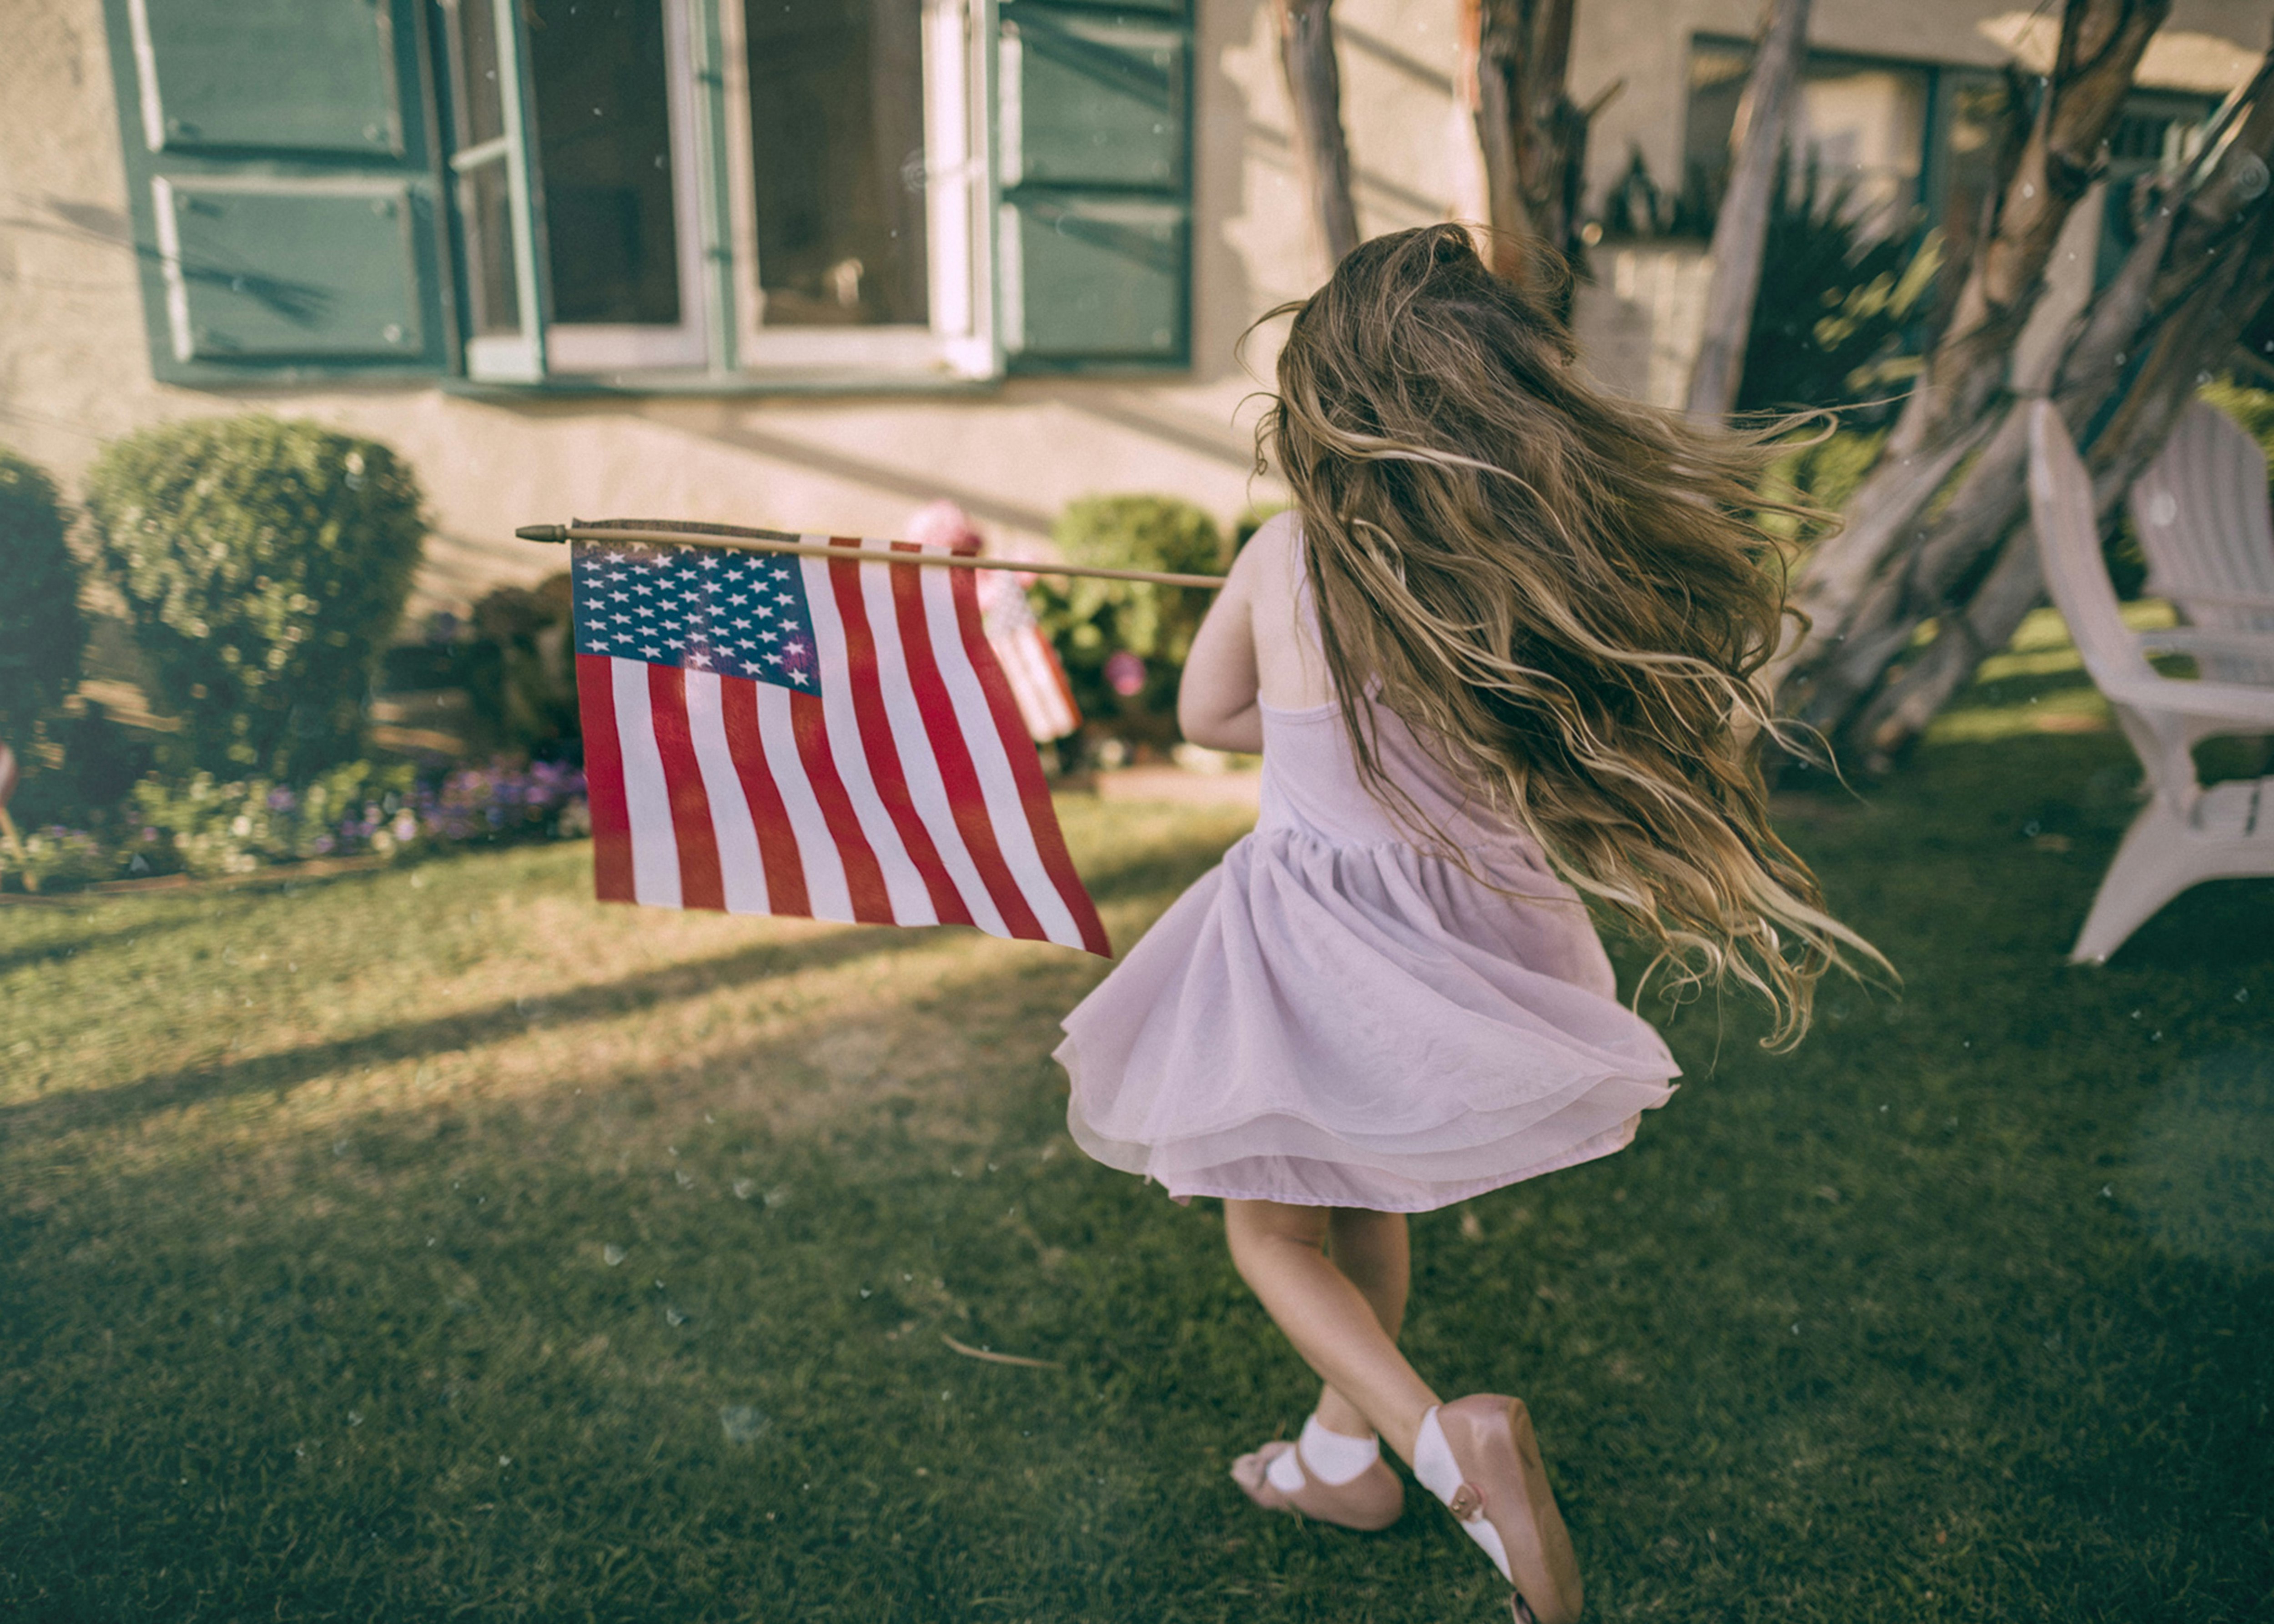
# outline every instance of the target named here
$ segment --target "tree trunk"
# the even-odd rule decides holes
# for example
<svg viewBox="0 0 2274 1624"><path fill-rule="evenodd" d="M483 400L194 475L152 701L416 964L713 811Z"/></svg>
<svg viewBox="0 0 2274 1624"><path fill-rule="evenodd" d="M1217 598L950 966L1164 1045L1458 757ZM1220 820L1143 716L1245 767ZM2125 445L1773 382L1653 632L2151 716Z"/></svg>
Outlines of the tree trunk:
<svg viewBox="0 0 2274 1624"><path fill-rule="evenodd" d="M1735 408L1759 282L1780 151L1785 144L1805 53L1810 0L1771 0L1739 117L1743 127L1729 186L1721 202L1711 246L1713 267L1706 294L1703 342L1690 376L1688 408L1690 413L1721 418Z"/></svg>
<svg viewBox="0 0 2274 1624"><path fill-rule="evenodd" d="M1348 149L1342 122L1339 74L1334 47L1330 0L1277 0L1276 11L1282 63L1290 95L1293 143L1311 213L1331 271L1359 242Z"/></svg>
<svg viewBox="0 0 2274 1624"><path fill-rule="evenodd" d="M1828 731L1841 731L1908 640L1886 620L1889 571L1908 576L1928 529L1919 517L1968 450L1993 436L2015 344L2044 289L2044 275L2061 229L2096 173L2100 151L2150 38L2169 11L2170 0L2066 0L2059 45L2032 125L1967 267L1966 279L1876 469L1849 502L1845 530L1825 544L1799 583L1794 600L1810 628L1774 670L1788 706ZM1978 547L1961 567L1979 561Z"/></svg>
<svg viewBox="0 0 2274 1624"><path fill-rule="evenodd" d="M2121 273L2085 311L2051 387L2052 397L2082 447L2105 519L2158 449L2196 387L2274 296L2274 203L2266 197L2270 160L2274 160L2274 53L2270 53L2247 94L2246 112L2217 160L2191 189L2180 177L2164 186ZM1859 632L1822 673L1805 718L1839 734L1871 768L1886 763L1962 687L1984 657L2002 647L2042 592L2036 556L2025 518L2027 454L2021 402L2007 398L1984 415L1985 442L1931 524L1922 524L1902 568L1876 579L1855 617ZM1890 679L1888 670L1931 617L1939 633L1924 653Z"/></svg>
<svg viewBox="0 0 2274 1624"><path fill-rule="evenodd" d="M2171 0L2067 0L2056 58L2033 128L1999 199L1994 227L1980 244L1937 348L1892 437L1891 450L1904 451L1942 441L1954 423L1970 423L1981 414L2007 380L2013 349L2044 289L2045 271L2068 214L2100 173L2102 147L2132 86L2148 41L2168 16Z"/></svg>
<svg viewBox="0 0 2274 1624"><path fill-rule="evenodd" d="M1543 263L1533 244L1545 244L1565 261L1576 261L1581 247L1578 232L1588 110L1575 106L1567 91L1574 0L1463 0L1465 68L1462 93L1473 116L1485 181L1491 262L1496 271L1561 301L1569 282L1561 266Z"/></svg>

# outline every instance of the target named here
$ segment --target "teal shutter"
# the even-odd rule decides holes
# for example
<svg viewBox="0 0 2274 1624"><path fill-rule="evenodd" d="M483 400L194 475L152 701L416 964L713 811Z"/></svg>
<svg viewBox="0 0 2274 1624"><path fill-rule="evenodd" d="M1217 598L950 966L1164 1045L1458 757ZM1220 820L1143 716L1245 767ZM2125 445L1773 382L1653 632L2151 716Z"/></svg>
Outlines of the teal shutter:
<svg viewBox="0 0 2274 1624"><path fill-rule="evenodd" d="M190 385L440 372L451 339L420 0L106 0L125 169L155 377Z"/></svg>
<svg viewBox="0 0 2274 1624"><path fill-rule="evenodd" d="M1157 6L1075 4L1062 0L1003 0L999 13L996 149L999 192L998 272L1004 348L1010 370L1025 372L1184 366L1190 363L1192 18L1186 0Z"/></svg>

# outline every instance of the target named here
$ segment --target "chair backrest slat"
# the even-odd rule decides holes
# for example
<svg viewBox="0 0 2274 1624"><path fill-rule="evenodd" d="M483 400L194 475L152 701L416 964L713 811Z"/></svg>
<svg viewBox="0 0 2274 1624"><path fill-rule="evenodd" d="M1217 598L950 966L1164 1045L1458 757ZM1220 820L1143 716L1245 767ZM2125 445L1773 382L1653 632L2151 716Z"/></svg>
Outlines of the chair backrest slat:
<svg viewBox="0 0 2274 1624"><path fill-rule="evenodd" d="M2163 451L2136 481L2129 496L2132 514L2150 568L2146 590L2179 604L2191 623L2212 629L2274 633L2274 611L2211 601L2225 592L2274 598L2274 500L2270 500L2267 464L2262 448L2225 414L2198 399L2187 406ZM2205 674L2222 680L2274 683L2274 662L2218 654L2205 660Z"/></svg>
<svg viewBox="0 0 2274 1624"><path fill-rule="evenodd" d="M2130 494L2132 512L2150 567L2149 589L2157 595L2177 598L2225 591L2274 596L2274 499L2270 499L2266 458L2258 445L2233 420L2204 402L2195 400L2186 408L2164 449L2135 483Z"/></svg>
<svg viewBox="0 0 2274 1624"><path fill-rule="evenodd" d="M2123 621L2115 591L2106 573L2090 477L2061 418L2049 402L2038 401L2030 407L2029 485L2036 538L2050 593L2067 624L2088 673L2104 691L2155 679L2133 633Z"/></svg>

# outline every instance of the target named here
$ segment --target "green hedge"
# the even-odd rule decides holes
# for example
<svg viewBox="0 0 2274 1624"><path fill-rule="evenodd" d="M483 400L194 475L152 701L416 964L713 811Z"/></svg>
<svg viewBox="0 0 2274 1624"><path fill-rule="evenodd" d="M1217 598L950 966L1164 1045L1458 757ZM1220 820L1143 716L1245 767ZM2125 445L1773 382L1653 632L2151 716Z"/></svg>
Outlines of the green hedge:
<svg viewBox="0 0 2274 1624"><path fill-rule="evenodd" d="M78 684L87 630L79 605L79 571L66 543L67 516L52 482L39 467L0 447L0 559L5 561L4 590L0 590L0 735L22 756L41 718L68 696Z"/></svg>
<svg viewBox="0 0 2274 1624"><path fill-rule="evenodd" d="M365 700L376 658L402 611L425 531L420 489L410 467L387 446L306 423L251 416L181 422L140 432L109 446L89 475L87 505L105 560L129 604L138 641L162 688L153 699L183 718L187 765L227 779L260 776L300 783L361 753Z"/></svg>
<svg viewBox="0 0 2274 1624"><path fill-rule="evenodd" d="M1176 691L1185 658L1212 595L1207 590L1093 579L1045 576L1031 593L1037 618L1057 648L1084 717L1117 732L1157 743L1173 738ZM1214 520L1202 509L1176 499L1139 495L1088 498L1068 505L1054 529L1054 538L1070 562L1196 575L1220 573L1225 563L1224 539ZM1144 687L1134 695L1118 695L1107 682L1106 662L1123 650L1145 662Z"/></svg>

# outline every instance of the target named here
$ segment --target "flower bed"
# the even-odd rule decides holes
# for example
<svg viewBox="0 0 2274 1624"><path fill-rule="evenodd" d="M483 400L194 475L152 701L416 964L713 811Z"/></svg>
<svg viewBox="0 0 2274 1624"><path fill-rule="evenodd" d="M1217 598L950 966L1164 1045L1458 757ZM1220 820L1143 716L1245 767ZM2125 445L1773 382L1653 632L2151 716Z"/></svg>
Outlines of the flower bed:
<svg viewBox="0 0 2274 1624"><path fill-rule="evenodd" d="M576 767L541 762L524 766L501 762L421 776L406 764L380 766L360 762L342 766L299 789L259 778L223 783L203 772L179 785L150 777L137 785L119 814L90 829L53 823L27 832L22 867L44 891L65 890L108 880L181 873L200 877L245 873L273 864L348 855L403 856L460 845L579 837L590 832L583 773ZM23 873L11 871L4 877L10 889L21 888Z"/></svg>

